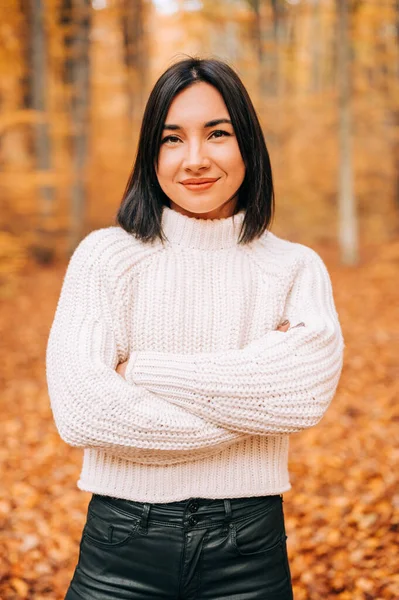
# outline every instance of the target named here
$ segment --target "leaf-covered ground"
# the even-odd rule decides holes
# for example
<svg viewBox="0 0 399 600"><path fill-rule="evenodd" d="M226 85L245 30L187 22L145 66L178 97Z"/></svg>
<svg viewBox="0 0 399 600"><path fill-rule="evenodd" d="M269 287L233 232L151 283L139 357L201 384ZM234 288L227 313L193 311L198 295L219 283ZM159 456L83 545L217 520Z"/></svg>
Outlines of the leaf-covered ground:
<svg viewBox="0 0 399 600"><path fill-rule="evenodd" d="M397 600L399 596L399 489L398 484L399 434L398 370L399 308L398 295L399 243L364 251L361 265L355 269L336 265L335 252L317 248L328 264L334 288L336 302L346 341L345 364L338 392L325 417L315 428L292 436L290 447L290 466L292 490L283 496L290 560L296 600ZM31 267L15 286L14 291L3 297L0 317L1 339L0 384L1 388L2 442L0 448L0 600L31 599L63 599L77 560L80 536L90 495L78 490L76 485L81 463L81 450L70 448L60 440L54 425L47 395L44 366L45 347L66 263L44 268Z"/></svg>

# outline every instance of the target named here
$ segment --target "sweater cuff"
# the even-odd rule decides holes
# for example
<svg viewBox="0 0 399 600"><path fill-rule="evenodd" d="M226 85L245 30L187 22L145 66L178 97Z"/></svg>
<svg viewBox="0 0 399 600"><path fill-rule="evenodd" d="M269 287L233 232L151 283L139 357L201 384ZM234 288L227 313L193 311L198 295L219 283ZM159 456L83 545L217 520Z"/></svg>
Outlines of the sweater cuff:
<svg viewBox="0 0 399 600"><path fill-rule="evenodd" d="M125 372L125 380L129 383L134 383L134 367L138 357L138 351L133 351L130 355L128 361Z"/></svg>
<svg viewBox="0 0 399 600"><path fill-rule="evenodd" d="M179 379L180 381L180 387L186 388L188 383L193 381L193 376L197 370L197 366L191 355L166 353L150 351L135 351L130 356L126 371L126 378L129 382L146 388L154 392L167 394L175 388L179 389Z"/></svg>

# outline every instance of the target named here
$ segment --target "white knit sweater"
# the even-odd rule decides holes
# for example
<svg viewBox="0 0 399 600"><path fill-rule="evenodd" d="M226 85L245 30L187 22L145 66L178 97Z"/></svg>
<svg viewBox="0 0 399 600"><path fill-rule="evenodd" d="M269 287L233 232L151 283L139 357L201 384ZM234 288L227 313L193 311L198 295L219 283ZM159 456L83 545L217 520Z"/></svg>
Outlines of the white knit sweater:
<svg viewBox="0 0 399 600"><path fill-rule="evenodd" d="M84 448L83 465L78 485L81 490L144 502L171 502L193 497L222 498L278 494L289 490L288 457L289 434L317 425L333 398L341 373L344 343L334 303L329 275L321 258L311 248L281 239L269 231L246 246L236 244L245 212L229 218L211 220L190 218L165 206L161 220L168 242L163 246L159 240L147 245L115 225L93 231L80 242L71 259L65 277L47 345L46 365L48 389L56 426L62 439L70 445ZM115 371L117 364L128 359L125 379ZM275 331L284 318L290 319L291 329L287 332Z"/></svg>

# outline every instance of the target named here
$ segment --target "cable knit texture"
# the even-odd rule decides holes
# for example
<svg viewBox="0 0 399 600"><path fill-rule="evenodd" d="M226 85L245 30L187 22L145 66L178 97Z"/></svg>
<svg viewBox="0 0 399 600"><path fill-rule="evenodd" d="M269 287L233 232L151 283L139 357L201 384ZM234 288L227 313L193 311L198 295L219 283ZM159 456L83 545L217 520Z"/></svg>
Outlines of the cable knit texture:
<svg viewBox="0 0 399 600"><path fill-rule="evenodd" d="M237 243L245 211L224 219L195 219L164 207L161 223L168 241L145 244L115 225L91 232L80 243L69 261L47 345L46 364L48 389L55 422L62 439L70 445L84 448L83 465L78 485L81 490L144 502L171 502L193 497L220 498L278 494L289 490L288 455L289 434L314 426L322 418L336 391L342 367L344 345L327 270L320 256L308 247L282 239L268 231L246 246ZM125 379L116 372L117 363L128 360ZM292 325L288 333L275 330L286 317Z"/></svg>

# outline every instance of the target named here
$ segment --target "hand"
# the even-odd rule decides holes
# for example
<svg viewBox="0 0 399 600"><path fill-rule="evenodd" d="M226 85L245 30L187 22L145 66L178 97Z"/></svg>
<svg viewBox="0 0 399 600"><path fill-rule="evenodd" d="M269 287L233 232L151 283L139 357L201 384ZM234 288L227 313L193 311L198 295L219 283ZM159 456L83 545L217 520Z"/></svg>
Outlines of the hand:
<svg viewBox="0 0 399 600"><path fill-rule="evenodd" d="M290 327L290 322L287 320L285 320L278 326L276 330L278 331L287 332Z"/></svg>
<svg viewBox="0 0 399 600"><path fill-rule="evenodd" d="M285 320L278 326L276 330L285 332L289 330L289 329L293 329L293 328L305 326L305 322L301 322L296 325L292 327L290 327L290 322L287 320Z"/></svg>
<svg viewBox="0 0 399 600"><path fill-rule="evenodd" d="M118 364L116 368L116 372L125 378L125 374L126 368L128 361L124 361L124 362Z"/></svg>

